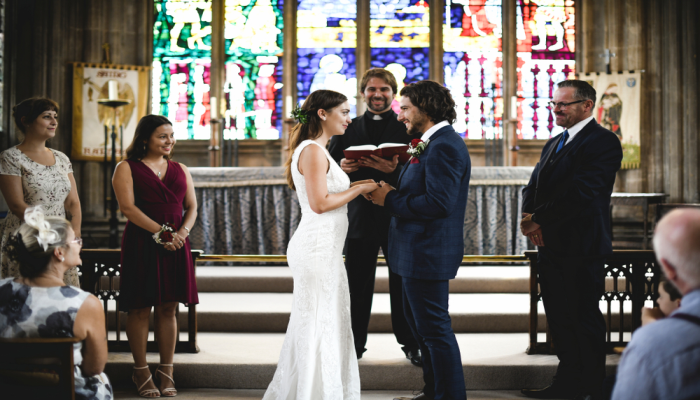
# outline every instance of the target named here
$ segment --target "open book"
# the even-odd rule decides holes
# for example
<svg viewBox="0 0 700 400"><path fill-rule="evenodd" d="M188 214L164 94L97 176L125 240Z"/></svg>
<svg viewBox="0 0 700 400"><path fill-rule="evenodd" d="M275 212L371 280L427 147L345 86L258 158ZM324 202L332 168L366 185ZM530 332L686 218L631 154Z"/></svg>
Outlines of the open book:
<svg viewBox="0 0 700 400"><path fill-rule="evenodd" d="M399 163L405 163L409 160L410 156L407 152L409 147L407 144L395 143L383 143L378 146L370 145L351 146L343 151L346 159L350 159L357 160L363 157L369 157L373 155L386 159L392 159L395 154L399 154Z"/></svg>

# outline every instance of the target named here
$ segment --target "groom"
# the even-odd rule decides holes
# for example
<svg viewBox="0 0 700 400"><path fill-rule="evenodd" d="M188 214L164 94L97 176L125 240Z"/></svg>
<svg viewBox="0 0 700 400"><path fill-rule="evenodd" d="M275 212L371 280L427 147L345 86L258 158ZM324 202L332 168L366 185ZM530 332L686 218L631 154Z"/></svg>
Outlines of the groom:
<svg viewBox="0 0 700 400"><path fill-rule="evenodd" d="M401 276L404 287L404 309L408 323L421 348L425 386L422 393L415 396L413 400L466 400L465 384L460 353L448 311L449 280L455 278L463 257L463 229L471 166L469 153L463 140L451 126L456 117L455 104L448 89L433 81L421 81L405 86L401 91L399 120L405 124L409 134L422 137L420 142L415 138L411 150L413 157L401 172L396 188L382 182L382 186L367 196L373 203L387 207L392 217L389 233L389 264L393 272Z"/></svg>

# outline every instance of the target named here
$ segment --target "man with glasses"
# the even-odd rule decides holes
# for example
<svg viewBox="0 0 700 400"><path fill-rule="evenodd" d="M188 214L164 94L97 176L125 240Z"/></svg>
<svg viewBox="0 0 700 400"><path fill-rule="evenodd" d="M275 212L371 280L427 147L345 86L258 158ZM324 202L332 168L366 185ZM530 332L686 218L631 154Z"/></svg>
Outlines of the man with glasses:
<svg viewBox="0 0 700 400"><path fill-rule="evenodd" d="M606 324L599 307L599 301L604 292L604 258L612 252L609 206L616 174L620 167L623 154L620 141L615 134L599 125L592 115L597 93L588 83L578 80L567 80L560 83L549 106L555 117L557 125L565 130L547 142L528 184L523 190L523 217L520 230L538 249L538 273L543 302L555 349L560 362L552 384L544 389L523 389L521 393L534 398L598 398L605 373L605 344Z"/></svg>

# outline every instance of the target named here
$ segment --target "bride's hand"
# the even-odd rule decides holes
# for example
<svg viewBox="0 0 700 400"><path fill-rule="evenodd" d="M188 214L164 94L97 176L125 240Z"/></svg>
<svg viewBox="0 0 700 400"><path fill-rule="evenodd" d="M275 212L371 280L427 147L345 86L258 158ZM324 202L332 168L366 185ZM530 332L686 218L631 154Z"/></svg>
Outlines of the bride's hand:
<svg viewBox="0 0 700 400"><path fill-rule="evenodd" d="M375 181L371 179L365 179L367 180L356 181L351 183L350 186L351 188L358 185L365 184L376 184L376 181Z"/></svg>
<svg viewBox="0 0 700 400"><path fill-rule="evenodd" d="M360 188L360 194L361 194L367 198L365 195L372 192L378 188L379 188L379 186L376 182L372 181L370 182L372 183L361 183L357 185L356 186Z"/></svg>

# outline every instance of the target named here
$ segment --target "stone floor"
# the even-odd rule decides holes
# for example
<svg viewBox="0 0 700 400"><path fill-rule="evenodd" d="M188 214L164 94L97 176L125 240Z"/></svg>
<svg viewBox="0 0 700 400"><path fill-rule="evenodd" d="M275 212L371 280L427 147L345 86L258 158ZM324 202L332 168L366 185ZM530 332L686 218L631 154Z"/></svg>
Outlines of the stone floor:
<svg viewBox="0 0 700 400"><path fill-rule="evenodd" d="M198 400L202 399L211 400L261 400L265 390L242 390L220 389L180 389L176 398L177 400ZM519 399L525 398L517 391L467 391L467 398L470 400ZM391 400L396 397L404 397L408 399L412 398L414 392L406 391L363 391L361 400ZM120 389L115 392L115 399L132 400L142 399L135 394L135 389Z"/></svg>

